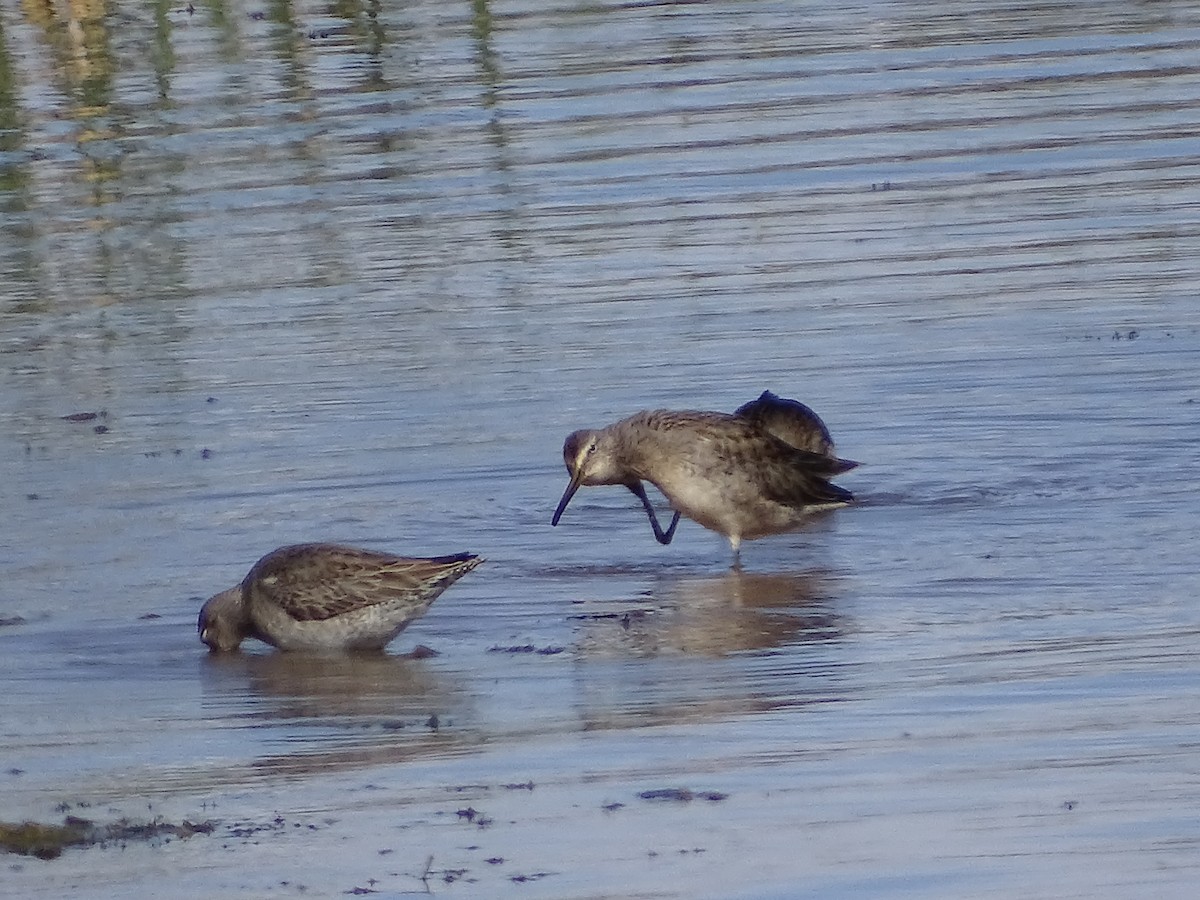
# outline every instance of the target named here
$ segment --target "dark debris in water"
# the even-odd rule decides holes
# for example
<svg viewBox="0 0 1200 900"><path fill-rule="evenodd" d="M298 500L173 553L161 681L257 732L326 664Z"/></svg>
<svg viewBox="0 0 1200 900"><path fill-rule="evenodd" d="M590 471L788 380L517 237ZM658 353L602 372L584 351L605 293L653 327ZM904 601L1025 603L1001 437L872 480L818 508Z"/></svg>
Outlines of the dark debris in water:
<svg viewBox="0 0 1200 900"><path fill-rule="evenodd" d="M287 822L282 816L278 815L268 822L244 822L233 826L228 829L229 836L241 839L253 838L265 833L277 833L286 830ZM291 826L295 829L305 827L294 821ZM307 830L316 830L316 826L308 823Z"/></svg>
<svg viewBox="0 0 1200 900"><path fill-rule="evenodd" d="M490 817L477 810L469 806L467 808L458 810L456 814L458 818L474 824L481 829L486 828L493 824L494 820Z"/></svg>
<svg viewBox="0 0 1200 900"><path fill-rule="evenodd" d="M418 644L408 652L400 655L403 658L415 660L434 658L440 655L439 652L423 644Z"/></svg>
<svg viewBox="0 0 1200 900"><path fill-rule="evenodd" d="M433 855L428 855L424 870L418 877L424 886L426 894L434 894L429 884L431 876L439 876L444 883L451 884L459 880L464 880L468 883L473 883L478 879L466 877L468 871L466 868L433 870Z"/></svg>
<svg viewBox="0 0 1200 900"><path fill-rule="evenodd" d="M559 654L565 652L565 648L560 646L548 646L539 648L531 644L526 645L504 646L495 645L489 648L488 653L530 654L534 654L547 656Z"/></svg>
<svg viewBox="0 0 1200 900"><path fill-rule="evenodd" d="M1079 335L1067 335L1066 340L1103 341L1135 341L1141 338L1148 340L1167 339L1174 339L1177 331L1169 328L1163 329L1156 328L1148 331L1135 328L1124 327L1108 331L1104 330L1086 332ZM1189 334L1194 329L1188 329Z"/></svg>
<svg viewBox="0 0 1200 900"><path fill-rule="evenodd" d="M623 612L584 613L568 616L570 620L587 621L616 621L627 629L632 623L650 618L654 614L652 610L634 609Z"/></svg>
<svg viewBox="0 0 1200 900"><path fill-rule="evenodd" d="M537 872L528 874L521 874L510 876L510 880L514 883L526 883L542 879L549 876L552 873L544 872Z"/></svg>
<svg viewBox="0 0 1200 900"><path fill-rule="evenodd" d="M664 788L643 791L638 794L639 799L654 801L665 801L688 802L695 800L706 800L712 802L724 801L729 795L725 793L714 791L698 791L694 792L685 788Z"/></svg>
<svg viewBox="0 0 1200 900"><path fill-rule="evenodd" d="M157 820L141 823L123 819L108 825L99 825L88 819L67 815L61 825L47 825L29 821L18 823L0 823L0 848L7 852L49 860L58 858L67 847L122 845L128 841L175 837L187 838L197 834L211 834L215 825L210 821L193 823L186 820L177 825Z"/></svg>

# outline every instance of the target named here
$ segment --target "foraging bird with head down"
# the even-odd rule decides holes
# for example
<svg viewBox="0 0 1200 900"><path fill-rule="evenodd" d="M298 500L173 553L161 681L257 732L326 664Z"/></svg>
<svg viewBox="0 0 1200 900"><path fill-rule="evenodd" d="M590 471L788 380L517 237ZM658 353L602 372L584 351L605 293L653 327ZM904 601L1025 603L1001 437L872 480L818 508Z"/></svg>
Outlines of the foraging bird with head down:
<svg viewBox="0 0 1200 900"><path fill-rule="evenodd" d="M314 543L281 547L258 560L241 583L210 598L203 606L197 623L201 641L216 653L237 650L244 639L255 638L283 650L336 651L379 651L425 611L444 590L484 560L468 553L430 558L412 558L333 544Z"/></svg>
<svg viewBox="0 0 1200 900"><path fill-rule="evenodd" d="M856 462L838 458L825 424L807 406L767 392L734 413L657 410L640 412L603 428L578 430L567 437L562 454L571 479L551 520L556 526L579 486L623 485L640 499L659 543L670 544L681 514L727 537L733 551L735 567L739 563L741 542L788 531L800 526L815 511L846 505L854 500L852 493L830 482L830 478L857 466ZM668 529L662 530L642 482L651 482L666 496L676 513Z"/></svg>

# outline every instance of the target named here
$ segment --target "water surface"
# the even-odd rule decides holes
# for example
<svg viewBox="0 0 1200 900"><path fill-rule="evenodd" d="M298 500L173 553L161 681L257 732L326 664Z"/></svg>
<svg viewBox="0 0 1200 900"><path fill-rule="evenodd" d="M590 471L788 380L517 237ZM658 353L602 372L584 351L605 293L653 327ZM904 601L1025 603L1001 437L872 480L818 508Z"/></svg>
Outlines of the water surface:
<svg viewBox="0 0 1200 900"><path fill-rule="evenodd" d="M1195 890L1200 822L1196 497L1200 263L1200 18L1189 3L975 4L961 15L914 3L476 4L35 7L0 0L0 666L1 819L212 819L215 834L148 846L73 850L53 862L4 857L0 885L20 896L122 896L171 888L175 897L335 895L354 890L560 897L1189 896ZM584 489L555 529L548 521L566 480L558 451L567 432L653 406L731 410L766 388L813 405L860 468L839 480L862 500L796 533L747 544L737 573L722 539L687 521L663 548L626 490ZM208 658L194 633L198 606L276 545L316 538L425 555L468 550L488 557L378 659L299 660L253 648L233 659ZM664 787L693 791L692 801L640 798ZM440 651L432 660L402 658L418 642Z"/></svg>

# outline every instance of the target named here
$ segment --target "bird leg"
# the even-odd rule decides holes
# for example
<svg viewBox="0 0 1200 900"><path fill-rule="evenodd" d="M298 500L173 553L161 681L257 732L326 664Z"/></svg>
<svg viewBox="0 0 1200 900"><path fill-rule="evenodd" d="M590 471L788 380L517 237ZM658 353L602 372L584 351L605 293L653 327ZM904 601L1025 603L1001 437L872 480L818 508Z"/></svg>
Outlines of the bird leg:
<svg viewBox="0 0 1200 900"><path fill-rule="evenodd" d="M680 518L680 513L676 510L670 525L664 532L659 523L653 507L640 481L635 481L625 486L640 499L647 513L656 539L660 544L667 545L671 543Z"/></svg>

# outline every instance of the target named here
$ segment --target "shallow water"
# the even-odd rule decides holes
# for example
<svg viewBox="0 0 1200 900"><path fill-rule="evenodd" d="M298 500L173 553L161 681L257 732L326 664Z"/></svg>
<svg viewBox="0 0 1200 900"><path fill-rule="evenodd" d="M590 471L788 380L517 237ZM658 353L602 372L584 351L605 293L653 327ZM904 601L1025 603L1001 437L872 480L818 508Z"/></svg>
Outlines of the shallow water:
<svg viewBox="0 0 1200 900"><path fill-rule="evenodd" d="M332 895L354 890L560 897L1181 896L1194 892L1200 836L1197 502L1200 18L1189 3L976 4L961 18L921 4L407 4L403 7L234 4L175 9L116 6L96 20L0 0L0 594L0 819L213 819L217 832L161 845L73 850L53 862L5 857L0 885L20 896L126 896L172 886L175 897ZM649 407L732 409L768 388L813 405L860 468L838 479L862 500L795 533L748 544L736 573L723 540L687 521L663 548L626 490L581 490L556 529L548 521L566 480L558 450L566 433ZM428 555L469 549L488 557L377 659L300 660L254 649L233 659L208 658L194 633L198 605L276 545L315 538ZM692 801L639 798L662 787L695 791ZM432 660L401 658L417 642L440 651Z"/></svg>

